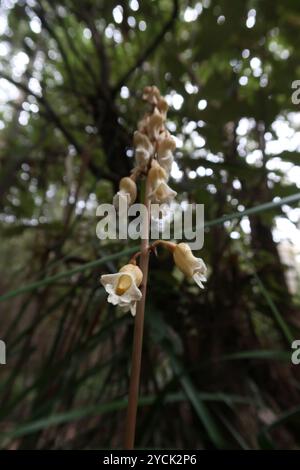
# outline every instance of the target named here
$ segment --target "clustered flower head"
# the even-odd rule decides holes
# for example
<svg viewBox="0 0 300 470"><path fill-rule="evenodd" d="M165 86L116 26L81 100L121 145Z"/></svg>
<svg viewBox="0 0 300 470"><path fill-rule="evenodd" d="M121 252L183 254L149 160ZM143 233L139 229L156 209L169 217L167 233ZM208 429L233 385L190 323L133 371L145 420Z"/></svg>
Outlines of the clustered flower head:
<svg viewBox="0 0 300 470"><path fill-rule="evenodd" d="M136 162L137 166L144 168L148 166L152 159L155 159L160 166L165 170L166 174L165 180L167 181L171 171L173 160L174 162L173 152L176 147L176 143L165 126L168 108L166 100L161 96L159 90L155 85L144 88L143 99L152 105L152 113L146 113L142 120L138 124L138 129L134 135L134 141Z"/></svg>
<svg viewBox="0 0 300 470"><path fill-rule="evenodd" d="M145 114L138 124L138 130L134 132L133 141L135 152L135 166L130 176L122 178L119 184L119 190L113 199L114 206L119 210L121 200L129 206L135 202L137 197L137 190L136 179L141 178L147 178L150 191L148 196L151 203L161 204L164 209L165 218L168 218L169 209L177 194L168 184L171 170L174 159L173 153L176 147L175 141L165 126L168 108L167 102L156 86L149 86L144 89L142 97L151 106L151 111ZM109 295L107 300L114 305L119 305L122 310L129 311L134 317L136 310L136 304L142 297L142 293L139 288L143 279L143 273L136 263L134 256L131 261L120 269L118 273L102 275L101 282ZM177 244L160 240L150 245L150 250L158 244L163 245L172 252L175 264L186 276L191 278L202 288L205 281L207 269L202 259L194 256L188 244L184 243Z"/></svg>

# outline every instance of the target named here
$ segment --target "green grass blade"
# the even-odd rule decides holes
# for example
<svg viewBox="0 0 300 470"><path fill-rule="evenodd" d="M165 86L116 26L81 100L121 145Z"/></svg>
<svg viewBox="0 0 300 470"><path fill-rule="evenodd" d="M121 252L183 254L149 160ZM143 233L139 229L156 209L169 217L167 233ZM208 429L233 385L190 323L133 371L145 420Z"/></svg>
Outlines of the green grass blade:
<svg viewBox="0 0 300 470"><path fill-rule="evenodd" d="M186 375L182 373L182 369L177 359L173 354L170 359L174 370L175 374L179 376L179 380L184 391L191 404L203 425L207 432L211 440L217 448L221 449L226 447L226 443L214 419L209 410L200 397L190 378Z"/></svg>
<svg viewBox="0 0 300 470"><path fill-rule="evenodd" d="M255 271L253 271L253 275L257 283L260 290L268 304L275 320L280 328L284 336L290 345L293 342L294 338L292 333L288 325L277 308L273 300L268 291L265 287L263 283L260 278Z"/></svg>

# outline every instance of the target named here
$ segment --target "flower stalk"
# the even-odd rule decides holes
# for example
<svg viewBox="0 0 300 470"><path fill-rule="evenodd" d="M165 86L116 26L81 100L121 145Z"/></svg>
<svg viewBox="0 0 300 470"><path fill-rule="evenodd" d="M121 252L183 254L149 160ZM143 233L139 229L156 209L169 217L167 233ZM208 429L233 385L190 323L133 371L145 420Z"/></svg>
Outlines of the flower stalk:
<svg viewBox="0 0 300 470"><path fill-rule="evenodd" d="M145 232L141 242L141 250L139 260L139 265L143 275L143 279L141 289L142 297L137 306L134 329L134 333L132 355L131 375L130 376L129 394L124 437L124 448L129 450L134 448L136 421L138 402L140 379L142 354L145 306L147 287L149 260L149 230L150 208L150 200L149 196L150 190L150 185L149 178L146 179L145 189L144 202L147 209L148 219L145 225Z"/></svg>
<svg viewBox="0 0 300 470"><path fill-rule="evenodd" d="M135 149L135 167L130 175L121 179L119 186L119 190L113 199L114 207L121 213L124 204L130 206L136 201L138 189L137 180L142 179L144 186L144 206L147 216L142 225L141 244L140 250L131 257L130 261L115 274L103 274L100 280L108 294L108 302L118 306L125 312L130 311L135 318L132 356L127 413L126 417L124 437L124 448L129 450L134 448L141 369L145 307L150 252L156 253L157 245L165 248L173 255L174 263L187 277L192 278L201 288L205 287L201 283L206 281L206 267L203 260L194 256L189 246L185 243L175 243L163 240L157 240L150 244L150 220L156 223L155 214L151 213L151 203L163 204L164 208L163 218L168 218L171 206L177 193L167 185L174 157L172 152L175 148L175 142L165 126L166 116L168 106L166 101L155 86L145 88L143 98L151 107L151 111L146 113L138 125L138 129L134 134L133 142ZM122 216L127 217L125 212Z"/></svg>

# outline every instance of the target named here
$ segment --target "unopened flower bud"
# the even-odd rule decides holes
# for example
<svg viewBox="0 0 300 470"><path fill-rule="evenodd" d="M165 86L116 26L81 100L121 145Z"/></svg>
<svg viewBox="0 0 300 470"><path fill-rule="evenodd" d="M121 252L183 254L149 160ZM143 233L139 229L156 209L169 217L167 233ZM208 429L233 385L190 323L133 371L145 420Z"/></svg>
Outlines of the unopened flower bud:
<svg viewBox="0 0 300 470"><path fill-rule="evenodd" d="M204 288L202 282L206 282L206 274L207 270L206 266L204 262L201 258L196 258L193 254L188 244L184 243L179 243L175 248L173 254L174 261L177 267L188 277L192 277L199 287Z"/></svg>

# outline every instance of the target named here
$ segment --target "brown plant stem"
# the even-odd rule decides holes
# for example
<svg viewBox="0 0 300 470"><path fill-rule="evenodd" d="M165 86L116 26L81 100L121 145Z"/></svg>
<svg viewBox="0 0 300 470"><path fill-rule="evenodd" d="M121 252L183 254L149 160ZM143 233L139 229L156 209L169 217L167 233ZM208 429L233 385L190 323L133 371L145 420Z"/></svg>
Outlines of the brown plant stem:
<svg viewBox="0 0 300 470"><path fill-rule="evenodd" d="M150 248L153 249L154 249L158 246L163 246L168 249L171 253L174 252L175 246L176 248L176 243L171 242L164 240L155 240L157 241L153 242Z"/></svg>
<svg viewBox="0 0 300 470"><path fill-rule="evenodd" d="M149 228L150 206L150 197L149 199L150 185L147 177L145 188L144 203L147 210L147 223L144 224L145 233L143 235L141 243L140 268L143 273L143 279L141 288L142 296L141 300L138 302L135 319L131 370L129 390L129 394L127 412L125 427L124 442L124 449L133 449L135 440L136 421L138 402L140 379L143 340L144 318L147 285L149 258Z"/></svg>

